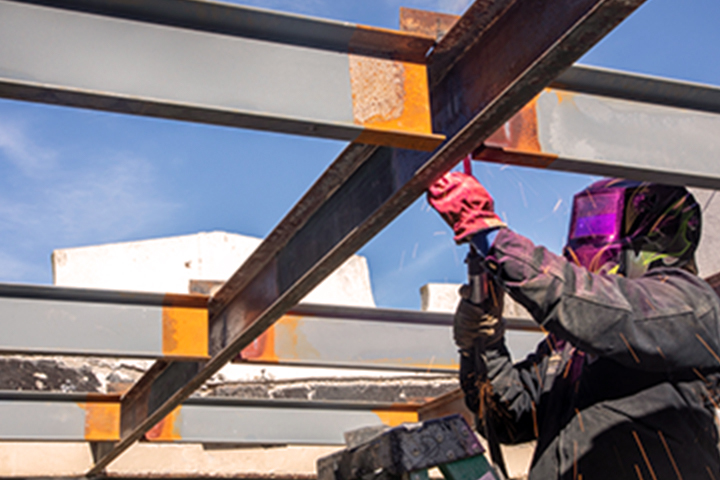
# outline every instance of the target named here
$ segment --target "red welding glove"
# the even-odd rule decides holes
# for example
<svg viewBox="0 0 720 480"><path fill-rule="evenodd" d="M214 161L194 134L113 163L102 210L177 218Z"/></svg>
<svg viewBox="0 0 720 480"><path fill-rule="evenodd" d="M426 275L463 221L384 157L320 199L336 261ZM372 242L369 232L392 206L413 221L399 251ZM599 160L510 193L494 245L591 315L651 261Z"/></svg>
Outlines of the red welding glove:
<svg viewBox="0 0 720 480"><path fill-rule="evenodd" d="M435 182L428 190L428 201L438 212L454 231L456 244L469 240L473 234L483 231L506 226L504 222L494 213L494 203L492 197L473 176L458 172L450 172Z"/></svg>

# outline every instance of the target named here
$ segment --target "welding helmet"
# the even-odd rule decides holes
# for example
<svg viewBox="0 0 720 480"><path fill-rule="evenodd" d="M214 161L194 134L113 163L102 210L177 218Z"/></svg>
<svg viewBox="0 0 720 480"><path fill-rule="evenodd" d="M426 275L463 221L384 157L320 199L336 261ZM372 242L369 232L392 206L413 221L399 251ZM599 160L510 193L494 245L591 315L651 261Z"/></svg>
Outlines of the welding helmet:
<svg viewBox="0 0 720 480"><path fill-rule="evenodd" d="M574 198L567 244L563 255L569 260L597 273L619 273L631 278L641 277L648 269L660 266L671 266L686 269L696 273L694 254L700 239L701 227L701 214L699 205L686 188L618 179L606 179L595 183L579 193Z"/></svg>

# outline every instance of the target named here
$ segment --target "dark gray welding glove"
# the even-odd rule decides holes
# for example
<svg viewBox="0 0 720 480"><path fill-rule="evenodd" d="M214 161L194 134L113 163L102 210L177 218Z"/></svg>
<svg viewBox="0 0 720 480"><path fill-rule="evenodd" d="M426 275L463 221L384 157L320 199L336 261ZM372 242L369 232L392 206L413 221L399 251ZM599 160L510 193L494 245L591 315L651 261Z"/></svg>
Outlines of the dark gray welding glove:
<svg viewBox="0 0 720 480"><path fill-rule="evenodd" d="M487 283L487 293L479 304L475 304L468 299L470 293L468 285L463 285L460 290L461 300L454 315L453 334L456 345L463 351L470 352L478 339L482 339L481 343L488 347L498 343L503 338L505 330L505 323L502 318L503 304L503 290L492 280Z"/></svg>

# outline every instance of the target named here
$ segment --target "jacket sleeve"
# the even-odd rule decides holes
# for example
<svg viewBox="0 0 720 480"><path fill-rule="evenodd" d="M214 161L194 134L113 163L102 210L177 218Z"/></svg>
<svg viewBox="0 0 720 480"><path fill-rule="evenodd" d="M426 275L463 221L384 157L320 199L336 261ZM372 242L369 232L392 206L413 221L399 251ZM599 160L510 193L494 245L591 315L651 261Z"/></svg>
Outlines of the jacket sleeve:
<svg viewBox="0 0 720 480"><path fill-rule="evenodd" d="M546 375L547 357L544 347L544 343L539 346L537 351L524 360L513 365L510 355L504 341L486 350L484 357L489 382L492 387L492 393L489 397L488 411L496 433L503 444L517 444L535 439L537 435L537 423L535 415L535 409L540 397L543 383ZM462 354L460 367L461 385L465 395L466 406L477 415L480 411L480 390L477 380L476 361L472 355ZM480 421L478 420L478 432L483 433Z"/></svg>
<svg viewBox="0 0 720 480"><path fill-rule="evenodd" d="M593 274L508 229L503 229L497 236L486 260L486 266L497 275L513 298L527 308L536 321L559 338L567 340L583 351L611 359L629 367L654 371L671 371L679 369L716 367L720 365L720 344L718 328L719 305L717 296L709 285L690 273L674 268L655 268L639 279L628 279L618 275Z"/></svg>

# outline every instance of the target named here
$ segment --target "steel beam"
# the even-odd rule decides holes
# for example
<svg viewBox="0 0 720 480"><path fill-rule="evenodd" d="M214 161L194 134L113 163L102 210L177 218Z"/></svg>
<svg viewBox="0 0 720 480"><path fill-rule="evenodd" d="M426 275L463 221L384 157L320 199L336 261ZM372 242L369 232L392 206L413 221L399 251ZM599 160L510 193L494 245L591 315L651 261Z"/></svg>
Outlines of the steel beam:
<svg viewBox="0 0 720 480"><path fill-rule="evenodd" d="M208 323L207 298L185 295L163 295L126 292L97 291L78 289L0 284L0 352L6 353L83 355L191 359L201 360L208 357Z"/></svg>
<svg viewBox="0 0 720 480"><path fill-rule="evenodd" d="M395 426L405 423L417 422L419 405L359 404L324 402L293 402L278 400L252 402L233 399L206 398L189 400L177 408L146 434L146 440L159 442L228 443L345 445L344 433L364 427L380 425Z"/></svg>
<svg viewBox="0 0 720 480"><path fill-rule="evenodd" d="M1 97L94 109L338 139L370 144L432 150L445 138L431 131L425 55L434 43L433 37L276 13L233 5L191 0L125 2L118 0L65 0L43 1L1 0L0 7L0 91Z"/></svg>
<svg viewBox="0 0 720 480"><path fill-rule="evenodd" d="M232 398L191 398L179 407L147 433L146 439L155 442L256 444L299 444L344 445L344 432L372 425L396 426L406 422L417 422L419 404L407 404L291 401L275 400L247 400ZM119 396L108 395L49 392L0 392L0 441L76 441L109 442L119 440L120 418Z"/></svg>
<svg viewBox="0 0 720 480"><path fill-rule="evenodd" d="M240 352L242 359L251 362L272 363L311 366L416 370L428 372L451 372L458 370L458 359L457 348L452 339L451 327L453 322L453 314L421 311L298 304ZM537 323L530 319L506 318L508 330L508 345L515 358L520 358L526 354L528 345L541 340ZM536 332L529 337L528 332Z"/></svg>
<svg viewBox="0 0 720 480"><path fill-rule="evenodd" d="M212 358L207 363L177 362L158 367L123 399L121 441L87 473L97 474L239 352L423 193L430 183L477 147L544 87L643 2L639 0L531 0L520 2L497 0L476 2L437 45L429 59L429 67L434 130L446 134L450 139L432 154L382 147L377 149L342 182L328 176L321 178L290 215L288 225L283 221L271 235L218 293L211 310L210 343Z"/></svg>
<svg viewBox="0 0 720 480"><path fill-rule="evenodd" d="M569 90L554 88L545 90L486 141L484 146L473 154L479 160L548 169L716 189L720 189L720 165L717 160L720 149L720 88L688 84L585 67L576 67L554 83Z"/></svg>
<svg viewBox="0 0 720 480"><path fill-rule="evenodd" d="M119 440L120 405L118 396L109 396L78 394L66 395L50 395L21 392L0 392L0 441L88 441L107 442Z"/></svg>

